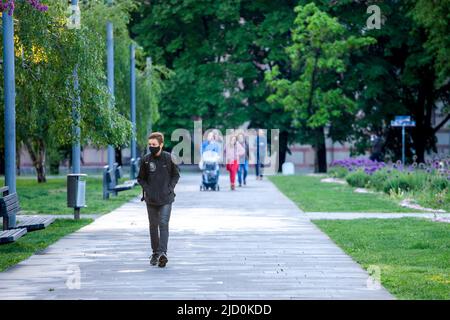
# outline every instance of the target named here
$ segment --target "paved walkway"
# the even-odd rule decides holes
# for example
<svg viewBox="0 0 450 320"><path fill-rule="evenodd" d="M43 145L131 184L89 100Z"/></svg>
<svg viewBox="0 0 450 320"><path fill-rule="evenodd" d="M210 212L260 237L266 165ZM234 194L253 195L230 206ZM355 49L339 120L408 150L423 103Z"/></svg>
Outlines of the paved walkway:
<svg viewBox="0 0 450 320"><path fill-rule="evenodd" d="M354 299L393 299L384 288L375 289L367 284L369 275L323 233L288 199L283 195L269 181L256 181L253 177L249 178L249 185L235 192L228 191L226 177L221 175L221 192L199 192L199 176L184 174L176 190L177 198L173 208L170 227L169 262L165 269L149 266L150 247L147 216L144 204L137 198L109 214L99 217L91 224L51 245L45 251L35 255L4 272L0 273L0 299L7 299Z"/></svg>

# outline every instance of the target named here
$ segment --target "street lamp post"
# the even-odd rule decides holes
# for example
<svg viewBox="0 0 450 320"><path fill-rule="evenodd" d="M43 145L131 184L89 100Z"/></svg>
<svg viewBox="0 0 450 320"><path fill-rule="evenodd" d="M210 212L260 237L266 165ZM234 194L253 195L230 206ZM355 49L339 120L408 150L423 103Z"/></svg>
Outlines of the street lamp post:
<svg viewBox="0 0 450 320"><path fill-rule="evenodd" d="M391 121L391 126L394 127L401 127L402 129L402 164L404 167L406 161L405 156L405 136L406 132L405 131L405 127L415 127L416 123L415 121L411 121L411 117L409 116L397 116L394 118L396 119Z"/></svg>
<svg viewBox="0 0 450 320"><path fill-rule="evenodd" d="M12 12L10 16L10 14L5 10L2 15L3 29L3 50L4 88L4 101L5 105L4 118L5 131L4 135L5 141L5 185L9 187L9 192L12 193L16 192L16 127L15 123L16 119L15 112L15 73L14 40L14 24ZM14 212L9 218L9 228L15 227L16 223L16 217Z"/></svg>
<svg viewBox="0 0 450 320"><path fill-rule="evenodd" d="M113 108L114 104L114 47L113 28L113 24L111 21L107 21L106 31L107 33L107 82L111 100L110 108ZM108 152L107 150L108 158L108 164L109 170L113 171L114 169L115 155L115 151L113 145L108 145ZM108 5L112 6L112 0L108 0ZM115 179L112 179L113 187L115 183Z"/></svg>
<svg viewBox="0 0 450 320"><path fill-rule="evenodd" d="M151 82L152 72L152 59L151 57L147 57L146 61L146 65L147 75L145 76L149 77L149 78ZM152 131L152 119L150 115L150 119L148 124L147 125L147 131L149 135Z"/></svg>
<svg viewBox="0 0 450 320"><path fill-rule="evenodd" d="M73 130L75 137L75 141L72 145L72 173L77 174L81 172L80 157L81 157L80 144L80 134L81 134L79 125L80 117L78 110L78 108L80 105L80 97L78 93L79 87L78 69L78 65L76 65L73 72L74 86L74 91L76 96L73 102L72 111L72 116L74 121L74 125ZM78 0L71 0L72 7L78 7Z"/></svg>
<svg viewBox="0 0 450 320"><path fill-rule="evenodd" d="M130 145L131 151L131 159L133 160L130 164L130 178L135 180L136 175L134 163L136 160L136 85L135 62L135 44L131 44L130 47L130 106L130 114L132 125L132 130L131 147Z"/></svg>
<svg viewBox="0 0 450 320"><path fill-rule="evenodd" d="M402 126L402 164L404 167L405 163L405 126Z"/></svg>

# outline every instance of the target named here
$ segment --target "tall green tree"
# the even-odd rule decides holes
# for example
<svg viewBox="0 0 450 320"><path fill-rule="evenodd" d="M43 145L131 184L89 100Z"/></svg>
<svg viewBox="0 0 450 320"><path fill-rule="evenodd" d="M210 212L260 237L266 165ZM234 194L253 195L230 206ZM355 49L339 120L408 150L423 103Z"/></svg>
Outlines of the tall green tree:
<svg viewBox="0 0 450 320"><path fill-rule="evenodd" d="M204 129L214 127L221 129L236 127L246 123L251 127L272 128L280 129L280 154L283 162L288 143L295 140L295 128L291 128L289 116L284 113L282 106L270 104L266 101L269 91L264 81L264 74L270 61L286 59L283 48L289 40L290 28L295 16L293 11L296 1L281 0L276 2L267 0L217 1L186 1L174 1L169 4L165 1L152 1L151 5L143 4L139 12L134 16L132 31L137 40L156 61L167 65L175 71L175 75L168 83L167 90L163 93L161 111L163 115L155 128L168 133L177 128L192 128L192 120L202 119Z"/></svg>
<svg viewBox="0 0 450 320"><path fill-rule="evenodd" d="M247 110L242 93L238 88L238 78L253 70L250 62L235 63L230 60L239 41L239 35L232 32L239 32L239 8L236 1L202 1L190 0L169 2L162 0L141 4L139 13L135 15L133 31L137 40L157 64L166 65L176 73L168 82L161 102L160 111L164 115L153 128L168 133L177 128L193 129L193 120L202 120L204 128L215 127L222 129L242 124L246 119Z"/></svg>
<svg viewBox="0 0 450 320"><path fill-rule="evenodd" d="M367 55L352 55L345 76L348 80L345 87L346 91L357 93L358 115L352 130L348 132L353 138L356 153L365 153L371 144L369 136L378 136L382 141L381 147L386 159L398 160L401 156L401 135L399 129L390 127L390 121L397 115L411 115L417 124L416 128L407 130L407 159L411 159L413 155L417 155L417 160L423 162L427 152L436 152L436 133L449 118L433 126L433 114L441 107L443 112L448 114L449 102L449 95L448 75L442 53L449 50L448 41L444 34L448 25L444 22L448 13L448 1L432 1L386 0L375 3L380 7L383 21L380 29L369 30L365 27L367 18L366 9L373 1L335 1L331 3L324 0L317 2L321 8L342 22L351 34L358 35L363 33L376 39L377 43L371 46ZM421 21L424 17L429 22Z"/></svg>
<svg viewBox="0 0 450 320"><path fill-rule="evenodd" d="M159 120L160 116L159 108L164 91L165 90L167 81L174 75L173 71L162 65L145 64L142 58L137 61L142 61L137 74L137 116L136 118L137 124L136 128L137 132L137 144L140 154L144 154L147 147L147 138L151 130L153 124ZM143 57L143 50L138 50L138 56Z"/></svg>
<svg viewBox="0 0 450 320"><path fill-rule="evenodd" d="M106 42L105 27L107 20L112 21L114 28L114 41L115 81L115 98L114 105L117 110L128 119L130 119L130 51L129 46L134 42L136 45L136 63L137 65L136 82L137 144L142 153L147 145L147 134L148 124L156 122L159 116L158 107L161 100L160 96L162 91L165 86L164 82L172 75L171 71L163 65L155 64L151 65L152 73L146 63L146 56L139 44L132 40L129 33L129 27L131 15L140 5L140 1L130 0L124 0L114 1L112 6L105 6L103 0L97 0L84 3L81 8L88 15L82 19L88 25L98 34L100 41ZM116 159L121 164L121 149L129 145L129 141L125 141L116 145L116 155L120 158Z"/></svg>
<svg viewBox="0 0 450 320"><path fill-rule="evenodd" d="M437 68L437 50L428 49L430 39L435 38L434 44L442 43L444 47L439 50L444 53L448 47L444 38L447 33L443 23L446 12L445 0L435 6L429 1L427 21L418 22L414 9L421 5L421 1L397 0L375 1L367 0L355 1L351 0L333 1L326 0L274 1L265 0L211 1L154 1L142 4L133 18L132 27L133 35L154 59L170 66L177 74L169 83L168 89L163 94L162 109L164 115L156 128L168 132L179 127L191 127L193 119L203 118L204 127L215 126L221 128L250 120L250 127L280 128L280 152L282 158L288 143L305 141L305 135L301 129L291 125L291 116L279 102L268 102L267 98L271 93L264 79L266 70L276 65L282 79L297 80L301 70L295 69L284 49L292 44L291 30L295 17L294 7L312 2L322 11L338 19L345 28L346 37L371 37L377 39L376 43L364 49L356 50L345 56L344 63L347 67L339 76L343 78L338 87L345 96L353 100L358 111L352 114L345 113L340 117L334 117L329 135L335 141L353 141L353 153L365 153L370 146L370 137L374 135L384 138L383 150L394 158L398 158L401 141L398 130L389 126L390 121L396 114L411 114L420 125L408 135L408 155L416 154L422 159L425 152L434 150L436 140L435 133L441 125L431 126L432 114L440 102L447 106L448 92L444 76L436 76L436 70L444 70L442 61ZM365 24L369 16L366 11L370 4L377 4L381 9L383 23L380 29L369 30ZM230 97L222 96L226 90L232 93ZM439 33L431 22L439 24ZM437 83L430 90L429 83ZM438 21L432 21L434 14Z"/></svg>
<svg viewBox="0 0 450 320"><path fill-rule="evenodd" d="M434 65L436 76L436 88L447 84L450 80L450 26L449 22L450 14L450 1L446 0L438 1L416 0L414 6L410 12L410 14L415 22L425 30L427 37L424 46L428 54L434 57Z"/></svg>
<svg viewBox="0 0 450 320"><path fill-rule="evenodd" d="M69 30L66 26L67 4L61 1L51 0L45 2L50 6L45 13L38 12L25 3L17 3L15 8L16 26L16 97L17 133L19 142L23 142L29 152L36 170L38 182L45 182L46 152L49 143L55 143L66 146L74 141L72 111L73 102L79 94L81 103L77 107L81 119L80 123L82 144L90 143L96 145L112 144L117 145L129 140L131 133L131 123L115 109L108 108L110 104L105 75L105 43L89 22L93 22L96 10L86 12L84 22L79 30ZM80 88L79 92L74 92L73 71L77 65ZM99 2L97 6L105 6Z"/></svg>
<svg viewBox="0 0 450 320"><path fill-rule="evenodd" d="M267 73L267 83L274 88L274 93L268 98L270 103L280 103L291 113L293 126L299 128L302 136L301 141L312 145L316 153L315 162L315 172L326 172L327 168L325 136L324 130L327 125L333 126L334 120L351 116L357 109L357 105L352 96L347 96L342 88L345 79L344 75L350 53L375 42L373 38L348 36L345 27L335 18L322 11L315 4L311 3L304 6L299 6L294 9L297 14L292 32L292 45L286 49L294 69L298 71L298 77L294 80L283 78L277 66Z"/></svg>

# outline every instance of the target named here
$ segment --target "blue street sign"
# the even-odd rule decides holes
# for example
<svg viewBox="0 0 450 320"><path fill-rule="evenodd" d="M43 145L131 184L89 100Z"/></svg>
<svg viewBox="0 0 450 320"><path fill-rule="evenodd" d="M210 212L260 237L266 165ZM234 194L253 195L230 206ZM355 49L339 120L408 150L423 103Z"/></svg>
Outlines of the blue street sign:
<svg viewBox="0 0 450 320"><path fill-rule="evenodd" d="M409 116L405 116L401 115L403 116L395 116L395 121L398 121L407 122L411 121L411 117Z"/></svg>
<svg viewBox="0 0 450 320"><path fill-rule="evenodd" d="M414 121L404 121L392 120L391 122L391 126L396 127L414 127L416 126L416 122Z"/></svg>
<svg viewBox="0 0 450 320"><path fill-rule="evenodd" d="M416 126L416 122L414 121L407 121L409 122L405 122L404 121L403 126L408 127L414 127Z"/></svg>

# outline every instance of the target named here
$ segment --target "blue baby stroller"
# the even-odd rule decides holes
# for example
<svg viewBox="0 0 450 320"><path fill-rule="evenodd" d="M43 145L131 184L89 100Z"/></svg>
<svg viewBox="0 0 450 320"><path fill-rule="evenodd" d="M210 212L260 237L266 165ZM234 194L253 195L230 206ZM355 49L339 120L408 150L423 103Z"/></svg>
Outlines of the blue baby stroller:
<svg viewBox="0 0 450 320"><path fill-rule="evenodd" d="M200 191L204 191L208 190L219 191L220 189L218 182L219 176L219 156L217 152L211 151L207 151L202 154L202 158L199 166L202 171L202 182L200 186Z"/></svg>

